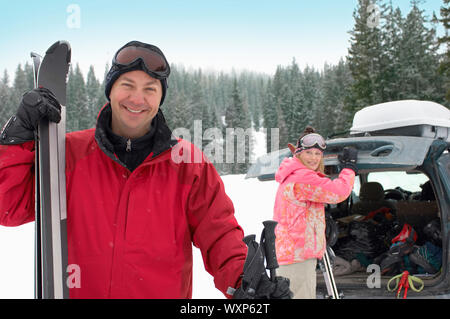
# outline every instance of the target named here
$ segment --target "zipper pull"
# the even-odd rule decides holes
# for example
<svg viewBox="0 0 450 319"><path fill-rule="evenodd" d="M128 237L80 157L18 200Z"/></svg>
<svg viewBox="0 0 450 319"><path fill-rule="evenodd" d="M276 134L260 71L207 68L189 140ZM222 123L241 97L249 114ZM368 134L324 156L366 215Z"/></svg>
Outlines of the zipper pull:
<svg viewBox="0 0 450 319"><path fill-rule="evenodd" d="M126 150L127 152L131 152L131 139L128 139L127 141L127 145Z"/></svg>

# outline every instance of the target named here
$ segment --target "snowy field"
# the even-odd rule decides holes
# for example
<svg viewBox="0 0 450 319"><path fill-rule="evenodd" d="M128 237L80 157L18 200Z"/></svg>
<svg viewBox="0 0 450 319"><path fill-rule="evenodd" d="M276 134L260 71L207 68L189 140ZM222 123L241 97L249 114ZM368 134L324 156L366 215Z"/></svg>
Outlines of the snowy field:
<svg viewBox="0 0 450 319"><path fill-rule="evenodd" d="M34 222L14 228L0 226L0 299L9 298L34 298ZM244 175L231 175L223 177L227 193L234 203L236 212L236 218L245 231L245 235L256 234L258 239L263 228L262 221L272 219L273 202L275 198L276 188L276 182L260 182L256 179L244 179ZM225 298L221 292L214 287L213 278L204 269L200 251L194 247L194 258L193 299L201 298L210 299Z"/></svg>
<svg viewBox="0 0 450 319"><path fill-rule="evenodd" d="M30 223L17 227L6 227L0 226L0 299L34 298L34 223ZM256 234L258 239L263 228L262 222L271 219L277 186L275 182L261 182L256 179L245 179L243 175L230 175L222 177L225 185L226 192L234 203L237 220L244 230L245 235ZM193 277L193 299L212 299L225 298L223 294L214 287L213 278L204 269L200 251L194 247L193 252L194 256ZM255 132L255 157L265 153L265 137L263 133Z"/></svg>
<svg viewBox="0 0 450 319"><path fill-rule="evenodd" d="M257 241L259 241L259 237L263 228L262 222L266 220L272 219L275 196L278 184L275 181L261 182L256 179L244 179L244 175L231 175L222 177L223 179L227 193L233 202L235 207L235 215L238 222L244 230L245 235L256 234ZM223 294L214 287L213 279L204 269L200 251L194 247L194 261L193 298L224 298Z"/></svg>

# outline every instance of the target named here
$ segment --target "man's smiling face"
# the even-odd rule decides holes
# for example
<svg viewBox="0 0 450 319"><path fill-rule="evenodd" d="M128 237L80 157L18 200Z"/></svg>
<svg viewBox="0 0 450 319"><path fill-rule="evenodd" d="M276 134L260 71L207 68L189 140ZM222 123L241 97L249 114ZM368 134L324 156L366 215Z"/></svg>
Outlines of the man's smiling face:
<svg viewBox="0 0 450 319"><path fill-rule="evenodd" d="M129 138L136 138L145 135L150 129L150 124L152 120L157 114L162 96L162 86L160 81L151 77L146 73L139 70L123 73L114 83L111 90L110 96L112 111L112 131L117 135Z"/></svg>

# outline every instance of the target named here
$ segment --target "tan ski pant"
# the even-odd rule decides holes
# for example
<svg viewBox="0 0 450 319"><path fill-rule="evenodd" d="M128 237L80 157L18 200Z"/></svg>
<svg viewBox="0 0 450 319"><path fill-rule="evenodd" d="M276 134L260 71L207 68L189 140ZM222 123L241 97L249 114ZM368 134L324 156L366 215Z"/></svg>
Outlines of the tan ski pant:
<svg viewBox="0 0 450 319"><path fill-rule="evenodd" d="M316 299L316 273L317 259L308 259L307 261L286 265L281 265L277 270L277 275L289 278L290 282L290 289L294 294L293 299Z"/></svg>

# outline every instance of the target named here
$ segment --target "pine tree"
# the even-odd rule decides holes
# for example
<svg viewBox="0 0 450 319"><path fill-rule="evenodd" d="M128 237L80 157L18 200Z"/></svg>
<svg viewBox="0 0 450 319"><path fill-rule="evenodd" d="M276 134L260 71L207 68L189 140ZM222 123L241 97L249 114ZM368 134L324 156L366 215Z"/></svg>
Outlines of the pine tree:
<svg viewBox="0 0 450 319"><path fill-rule="evenodd" d="M221 72L218 76L215 87L216 115L219 122L223 130L223 134L225 134L226 125L225 122L225 113L227 109L228 105L230 105L231 101L230 99L233 88L233 79L227 74Z"/></svg>
<svg viewBox="0 0 450 319"><path fill-rule="evenodd" d="M218 89L218 84L217 86L218 81L217 77L215 73L208 73L205 77L203 92L206 102L209 108L211 120L211 127L222 129L223 124L221 120L221 111L217 103L217 97L216 97Z"/></svg>
<svg viewBox="0 0 450 319"><path fill-rule="evenodd" d="M256 131L259 131L261 127L262 129L263 123L263 118L262 111L264 102L265 94L268 88L268 84L269 76L264 76L266 77L257 79L259 83L258 84L256 90L257 98L256 103L253 120L253 124Z"/></svg>
<svg viewBox="0 0 450 319"><path fill-rule="evenodd" d="M276 113L277 125L279 137L279 141L278 142L281 148L284 148L288 143L292 141L290 138L288 125L289 125L286 120L285 115L282 110L280 106L278 104L274 107L276 107ZM272 132L268 131L267 134L271 133ZM270 138L274 138L273 136ZM274 151L276 150L272 150L270 151Z"/></svg>
<svg viewBox="0 0 450 319"><path fill-rule="evenodd" d="M289 87L287 73L283 67L278 66L272 81L270 89L268 91L269 95L267 97L265 106L264 117L265 126L267 130L267 134L269 134L271 128L279 128L278 145L285 145L289 140L289 119L290 105ZM276 151L271 149L273 143L271 135L267 135L266 143L267 150ZM278 117L282 115L282 119Z"/></svg>
<svg viewBox="0 0 450 319"><path fill-rule="evenodd" d="M32 87L30 88L27 74L26 74L24 68L23 70L21 64L19 64L16 70L14 81L14 85L13 86L16 94L18 98L22 96L25 92L29 91Z"/></svg>
<svg viewBox="0 0 450 319"><path fill-rule="evenodd" d="M109 101L105 95L105 88L106 84L105 82L106 76L110 68L109 64L106 64L105 67L104 75L103 76L103 80L98 90L95 104L96 110L96 116L97 116L102 107Z"/></svg>
<svg viewBox="0 0 450 319"><path fill-rule="evenodd" d="M240 87L243 100L247 103L251 120L255 129L259 130L260 125L261 111L263 100L263 96L259 93L264 90L265 84L265 80L266 76L257 74L257 73L246 71L239 74L238 81L239 87Z"/></svg>
<svg viewBox="0 0 450 319"><path fill-rule="evenodd" d="M263 126L266 130L266 148L267 152L272 152L277 150L273 149L272 150L272 146L278 141L272 141L272 137L271 130L274 129L279 128L277 111L275 99L273 80L269 79L267 83L267 88L263 96L262 113ZM280 71L277 68L277 72L275 75Z"/></svg>
<svg viewBox="0 0 450 319"><path fill-rule="evenodd" d="M320 116L320 124L317 128L323 136L329 136L343 131L349 128L349 124L351 124L351 117L345 108L344 102L345 98L349 93L350 88L352 84L350 71L346 62L342 58L336 66L326 64L325 63L321 80L321 94L319 103L320 105L320 111L316 112L316 118Z"/></svg>
<svg viewBox="0 0 450 319"><path fill-rule="evenodd" d="M205 146L211 142L208 140L204 140L203 138L205 130L209 129L214 127L215 120L214 119L215 115L213 110L211 109L206 100L203 87L204 83L202 73L200 69L195 75L194 73L193 88L192 95L189 102L189 107L192 111L192 117L193 123L191 123L191 133L192 137L201 138L201 145L196 145L203 150ZM198 132L198 127L201 127L201 132ZM195 143L200 143L200 141L192 141ZM195 124L196 131L193 126ZM199 122L201 125L199 126Z"/></svg>
<svg viewBox="0 0 450 319"><path fill-rule="evenodd" d="M249 161L251 154L252 135L251 132L251 124L249 112L242 99L238 86L236 77L233 82L233 90L231 96L232 103L227 107L225 115L226 133L226 139L228 142L226 145L226 162L229 163L227 172L231 174L238 174L245 173L249 166Z"/></svg>
<svg viewBox="0 0 450 319"><path fill-rule="evenodd" d="M86 91L84 79L80 68L78 63L75 68L76 69L70 68L68 81L67 88L67 116L66 114L67 121L66 128L68 132L75 131L89 128L89 120L85 114L88 114L87 101Z"/></svg>
<svg viewBox="0 0 450 319"><path fill-rule="evenodd" d="M303 101L301 111L303 116L302 116L301 120L297 120L297 124L296 128L297 132L301 133L307 125L317 126L316 119L317 116L323 116L321 115L315 115L318 101L320 101L320 74L313 68L308 66L303 70L302 77L301 88L303 95Z"/></svg>
<svg viewBox="0 0 450 319"><path fill-rule="evenodd" d="M334 108L334 112L332 112L334 119L334 124L332 133L339 133L345 131L349 129L352 123L352 118L353 114L348 112L347 108L345 106L345 100L348 95L353 82L353 79L348 65L345 61L341 59L337 66L334 69L333 76L335 84L334 93L335 91Z"/></svg>
<svg viewBox="0 0 450 319"><path fill-rule="evenodd" d="M87 76L86 87L86 104L87 112L84 116L86 117L86 128L91 128L95 126L98 111L98 107L97 103L99 92L101 86L99 81L95 76L94 67L90 65L89 71Z"/></svg>
<svg viewBox="0 0 450 319"><path fill-rule="evenodd" d="M13 90L9 86L9 76L5 68L3 76L0 80L0 99L1 103L0 110L0 126L1 128L14 113L18 106L18 104L14 105L12 97L13 97Z"/></svg>
<svg viewBox="0 0 450 319"><path fill-rule="evenodd" d="M190 124L190 128L192 132L193 125L195 120L202 120L203 112L205 108L204 106L205 102L202 90L201 79L202 77L201 70L193 74L191 79L192 83L190 83L191 87L187 90L190 92L190 97L188 102L190 106L192 116L192 120Z"/></svg>
<svg viewBox="0 0 450 319"><path fill-rule="evenodd" d="M400 82L400 73L399 71L401 67L400 62L400 46L402 34L402 28L404 21L400 9L393 7L392 0L390 0L388 4L381 5L381 35L382 49L380 59L380 65L377 82L377 91L380 92L382 102L387 101L399 100Z"/></svg>
<svg viewBox="0 0 450 319"><path fill-rule="evenodd" d="M24 71L27 82L27 88L28 90L32 90L34 87L34 73L33 68L27 61L24 66Z"/></svg>
<svg viewBox="0 0 450 319"><path fill-rule="evenodd" d="M354 81L351 88L351 92L347 99L346 103L349 111L354 112L365 106L374 104L381 101L381 97L377 89L377 79L379 79L380 59L382 52L381 36L379 26L376 22L377 11L371 11L370 8L376 8L377 1L367 0L358 0L358 5L353 14L355 21L354 29L350 32L351 36L351 45L349 49L347 58Z"/></svg>
<svg viewBox="0 0 450 319"><path fill-rule="evenodd" d="M424 15L424 11L419 8L419 2L416 0L411 1L412 9L408 14L402 26L402 35L399 48L400 62L399 60L400 68L398 71L400 75L399 83L401 83L399 95L400 99L439 100L439 93L436 88L438 60L435 30L427 27L427 20Z"/></svg>
<svg viewBox="0 0 450 319"><path fill-rule="evenodd" d="M5 68L2 78L0 80L1 83L6 86L9 87L9 83L10 79L9 80L9 75L6 69Z"/></svg>
<svg viewBox="0 0 450 319"><path fill-rule="evenodd" d="M445 35L438 39L438 43L445 46L446 51L443 55L440 62L438 70L439 74L444 78L444 88L446 88L445 97L447 106L450 107L450 38L449 34L450 24L450 0L443 0L443 5L440 10L441 19L437 20L442 23L445 29Z"/></svg>
<svg viewBox="0 0 450 319"><path fill-rule="evenodd" d="M10 92L8 104L10 109L6 112L9 116L15 113L24 93L32 89L29 85L30 85L27 75L21 65L20 63L16 69L13 85Z"/></svg>
<svg viewBox="0 0 450 319"><path fill-rule="evenodd" d="M288 71L289 76L289 80L291 84L291 95L290 99L291 103L290 109L291 108L289 119L285 119L289 122L287 124L288 130L288 141L285 142L291 143L296 141L303 130L304 129L302 120L305 116L303 106L305 100L303 88L302 86L303 76L298 65L294 59ZM287 143L281 143L282 147L286 147ZM284 136L281 133L280 136Z"/></svg>
<svg viewBox="0 0 450 319"><path fill-rule="evenodd" d="M278 92L275 106L277 113L277 127L280 129L279 134L279 143L284 146L291 140L290 135L295 129L293 128L297 122L294 119L294 109L292 104L293 94L292 88L289 81L287 77L289 70L283 70L285 81L284 79Z"/></svg>
<svg viewBox="0 0 450 319"><path fill-rule="evenodd" d="M189 134L188 139L185 135L183 138L192 141L192 138L189 131L190 127L190 105L186 96L184 92L180 90L176 81L172 81L169 85L170 89L168 89L166 99L161 109L166 119L168 125L177 137L179 134L180 130L188 130Z"/></svg>

